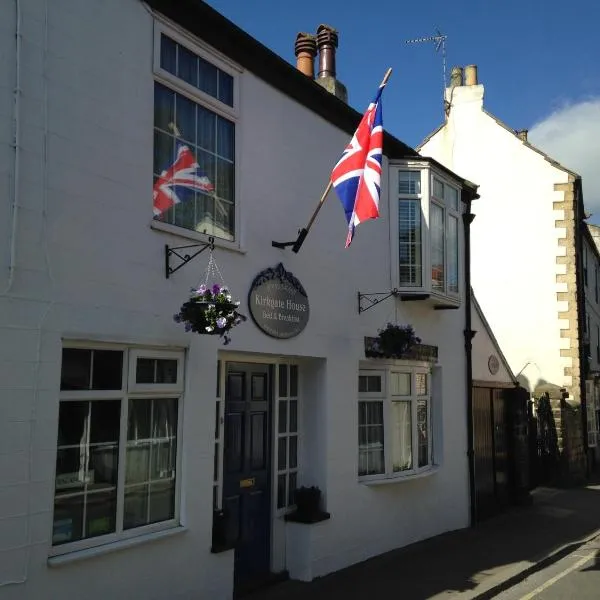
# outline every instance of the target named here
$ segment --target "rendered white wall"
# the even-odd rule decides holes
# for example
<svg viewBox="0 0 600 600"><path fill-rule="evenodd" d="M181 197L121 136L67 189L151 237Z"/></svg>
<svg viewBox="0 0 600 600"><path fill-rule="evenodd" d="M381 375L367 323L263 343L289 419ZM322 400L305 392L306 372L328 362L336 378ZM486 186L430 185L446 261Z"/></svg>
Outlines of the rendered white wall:
<svg viewBox="0 0 600 600"><path fill-rule="evenodd" d="M85 591L87 598L227 598L231 596L233 553L210 554L213 460L214 387L219 340L186 334L171 320L190 288L201 279L206 261L200 257L166 281L163 270L163 244L182 245L188 240L151 230L153 91L152 60L153 18L137 0L23 2L22 140L16 280L8 295L0 296L0 580L3 599L73 598ZM233 332L232 352L324 358L325 369L309 369L308 375L319 379L323 431L316 428L324 453L318 468L304 467L323 486L332 520L322 525L311 548L316 576L379 553L468 523L465 362L462 350L464 310L436 312L416 302L394 306L391 300L358 316L355 293L389 289L388 200L384 181L381 220L361 225L350 251L344 249L346 226L338 200L332 193L299 254L272 249L271 240L289 239L307 221L337 159L350 137L247 72L241 76L239 195L243 253L217 249L216 258L228 283L243 301L255 273L280 261L305 285L311 305L311 319L304 333L291 340L274 340L260 333L250 320ZM61 349L63 337L188 348L182 474L182 520L188 531L170 538L52 568L47 565L51 534ZM445 462L438 474L422 480L368 489L357 482L357 372L364 335L372 335L397 313L399 323L411 323L425 343L438 344L443 373ZM14 75L13 14L1 21L0 101L0 216L8 215L9 195L2 192L10 180L8 136L12 114L11 82ZM0 218L0 292L7 283L6 221Z"/></svg>
<svg viewBox="0 0 600 600"><path fill-rule="evenodd" d="M475 294L514 374L521 372L532 390L542 380L562 386L571 384L570 377L564 376L564 367L569 365L570 359L560 357L560 348L568 348L568 339L560 337L560 327L569 325L558 320L558 312L566 309L566 303L557 301L556 292L566 291L566 284L556 284L556 274L565 272L565 265L556 265L556 256L565 249L558 247L558 238L565 236L565 230L555 229L555 221L564 218L563 211L553 211L553 202L563 200L563 193L554 191L554 185L567 182L568 176L566 172L554 166L540 154L528 147L510 131L483 110L483 85L454 88L451 100L452 106L447 124L423 144L421 154L435 158L451 169L479 185L480 198L474 202L472 211L477 215L472 225L472 283Z"/></svg>

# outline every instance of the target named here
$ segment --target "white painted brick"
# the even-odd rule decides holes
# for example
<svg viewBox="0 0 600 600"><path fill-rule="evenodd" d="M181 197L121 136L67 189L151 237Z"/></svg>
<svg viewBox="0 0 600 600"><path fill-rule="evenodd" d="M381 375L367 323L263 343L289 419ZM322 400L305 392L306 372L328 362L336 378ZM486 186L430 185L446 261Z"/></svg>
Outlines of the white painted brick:
<svg viewBox="0 0 600 600"><path fill-rule="evenodd" d="M0 437L0 455L12 455L23 452L27 452L30 446L31 437L31 423L27 421L18 421L20 422L7 423L1 428L2 434Z"/></svg>
<svg viewBox="0 0 600 600"><path fill-rule="evenodd" d="M5 485L10 485L27 482L29 471L29 462L28 455L25 451L18 454L4 454L0 455L0 482Z"/></svg>
<svg viewBox="0 0 600 600"><path fill-rule="evenodd" d="M11 423L22 421L29 421L31 417L34 400L34 390L30 389L11 390L5 389L0 392L0 415L2 415L2 419L0 422L0 429L5 423L8 428Z"/></svg>
<svg viewBox="0 0 600 600"><path fill-rule="evenodd" d="M37 483L47 483L54 482L56 457L56 450L46 450L42 451L34 451L32 454L32 472L31 481Z"/></svg>
<svg viewBox="0 0 600 600"><path fill-rule="evenodd" d="M53 514L52 510L45 510L47 511L36 513L31 515L29 524L30 530L30 541L35 544L47 542L51 541L52 532Z"/></svg>
<svg viewBox="0 0 600 600"><path fill-rule="evenodd" d="M29 499L29 486L26 484L17 484L19 485L0 486L0 519L27 514Z"/></svg>
<svg viewBox="0 0 600 600"><path fill-rule="evenodd" d="M53 506L54 490L54 481L46 481L44 482L34 482L30 483L29 488L30 492L29 497L29 510L30 514L39 513L52 510Z"/></svg>
<svg viewBox="0 0 600 600"><path fill-rule="evenodd" d="M33 444L34 450L51 450L56 449L57 445L58 425L58 419L44 420L39 420L38 418L33 426L34 435Z"/></svg>
<svg viewBox="0 0 600 600"><path fill-rule="evenodd" d="M13 549L15 550L0 551L0 581L3 582L16 584L25 580L27 571L27 565L28 553L26 548Z"/></svg>
<svg viewBox="0 0 600 600"><path fill-rule="evenodd" d="M36 360L38 343L39 343L39 333L35 330L12 329L6 328L0 330L0 335L2 338L2 344L0 344L0 362L5 361L17 361L32 362Z"/></svg>
<svg viewBox="0 0 600 600"><path fill-rule="evenodd" d="M35 384L35 368L36 366L34 362L14 361L5 360L0 362L0 389L33 389Z"/></svg>

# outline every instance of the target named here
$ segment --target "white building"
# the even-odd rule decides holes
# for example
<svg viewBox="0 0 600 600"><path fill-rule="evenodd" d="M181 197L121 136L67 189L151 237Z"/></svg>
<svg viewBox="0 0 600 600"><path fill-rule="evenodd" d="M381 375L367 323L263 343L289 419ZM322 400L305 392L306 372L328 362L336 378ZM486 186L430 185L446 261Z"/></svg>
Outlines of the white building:
<svg viewBox="0 0 600 600"><path fill-rule="evenodd" d="M484 109L484 86L477 82L477 66L471 66L463 68L454 68L451 87L446 91L446 122L428 137L420 147L421 155L432 157L481 185L472 228L472 287L514 372L523 386L533 392L540 386L551 384L567 391L570 402L577 406L585 397L585 382L588 375L584 350L585 303L595 304L593 284L585 283L581 260L583 207L581 178L527 142L527 131L514 131ZM585 438L582 430L570 447L572 454L569 459L576 474L582 470Z"/></svg>
<svg viewBox="0 0 600 600"><path fill-rule="evenodd" d="M0 22L0 352L0 595L6 600L40 598L231 598L233 589L287 571L292 578L309 579L403 545L469 524L468 408L467 361L463 336L469 304L462 215L468 212L475 188L434 161L423 159L397 139L386 135L380 219L362 224L350 249L344 249L346 227L339 201L331 194L298 254L271 244L290 238L307 220L361 115L202 3L122 1L61 3L15 1ZM232 330L232 342L224 347L217 336L190 334L172 319L193 286L203 282L210 252L205 251L166 278L164 248L207 243L209 234L215 235L215 258L243 313L259 303L274 304L249 292L257 274L281 264L297 278L282 291L310 313L303 331L269 329L263 312ZM174 124L215 189L152 216L153 182L174 158ZM365 358L365 340L390 322L412 325L424 344L437 347L411 360ZM289 521L296 487L314 485L323 492L321 521L310 524ZM400 294L359 312L356 295L363 308L397 288ZM167 253L171 269L182 264L177 256Z"/></svg>

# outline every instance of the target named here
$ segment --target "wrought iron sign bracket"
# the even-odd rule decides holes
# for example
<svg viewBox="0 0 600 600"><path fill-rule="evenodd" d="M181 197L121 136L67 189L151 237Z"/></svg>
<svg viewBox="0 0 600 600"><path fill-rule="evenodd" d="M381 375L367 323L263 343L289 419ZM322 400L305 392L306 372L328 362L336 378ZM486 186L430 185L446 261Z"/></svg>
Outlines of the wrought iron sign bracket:
<svg viewBox="0 0 600 600"><path fill-rule="evenodd" d="M362 293L358 292L358 310L359 314L366 311L391 297L399 297L400 293L398 289L394 289L388 292L374 293ZM363 299L366 301L367 305L363 307Z"/></svg>
<svg viewBox="0 0 600 600"><path fill-rule="evenodd" d="M171 275L193 259L207 249L214 250L214 237L209 237L208 242L204 243L194 244L176 247L170 247L165 244L165 277L168 279ZM171 257L172 255L176 256L181 262L175 267L171 267ZM200 248L192 254L187 252L183 253L178 251L190 249L188 248Z"/></svg>

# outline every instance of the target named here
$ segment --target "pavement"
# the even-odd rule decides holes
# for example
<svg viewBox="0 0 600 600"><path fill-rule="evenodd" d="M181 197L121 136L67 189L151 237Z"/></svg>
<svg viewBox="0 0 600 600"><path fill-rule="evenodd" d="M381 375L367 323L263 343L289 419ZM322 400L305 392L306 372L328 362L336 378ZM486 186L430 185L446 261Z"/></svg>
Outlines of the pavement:
<svg viewBox="0 0 600 600"><path fill-rule="evenodd" d="M532 502L530 506L514 507L471 528L448 533L387 553L310 582L285 581L247 596L247 600L323 600L332 598L385 600L400 597L404 600L486 600L500 595L589 544L600 535L600 478L596 477L585 486L567 489L539 487L531 492Z"/></svg>

